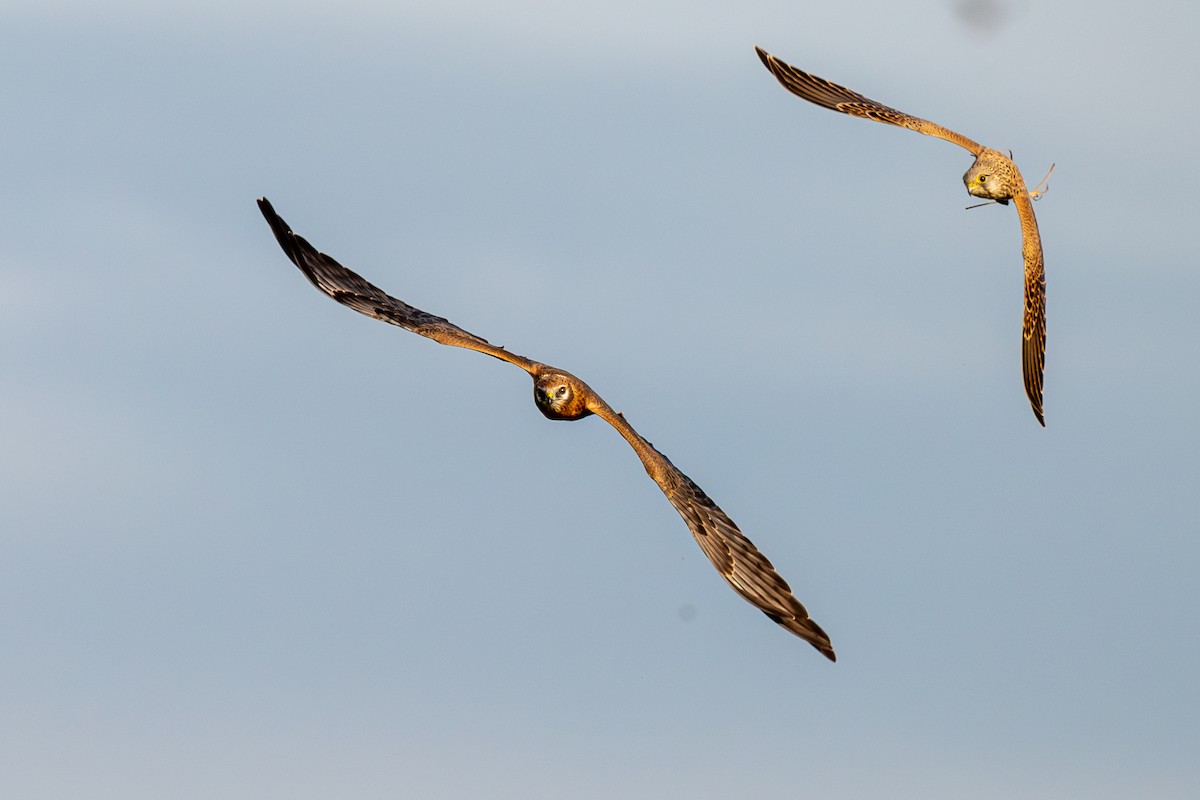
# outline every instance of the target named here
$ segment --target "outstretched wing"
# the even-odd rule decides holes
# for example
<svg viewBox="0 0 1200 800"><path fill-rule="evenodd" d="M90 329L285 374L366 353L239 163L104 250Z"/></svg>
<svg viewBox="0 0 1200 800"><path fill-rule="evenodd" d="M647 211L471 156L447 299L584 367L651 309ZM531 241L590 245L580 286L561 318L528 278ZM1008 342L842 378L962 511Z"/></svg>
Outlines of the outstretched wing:
<svg viewBox="0 0 1200 800"><path fill-rule="evenodd" d="M283 219L277 215L265 196L256 202L286 255L319 290L341 303L361 313L406 329L444 344L475 350L514 364L531 373L538 366L537 362L510 352L462 329L445 319L425 312L389 295L329 256L319 252L302 237L294 233Z"/></svg>
<svg viewBox="0 0 1200 800"><path fill-rule="evenodd" d="M685 521L704 553L722 576L736 592L778 624L811 644L833 662L837 660L828 635L810 618L806 609L794 596L788 584L776 571L771 563L739 529L735 523L688 477L632 428L623 415L615 412L598 396L593 395L587 408L616 428L636 451L647 471Z"/></svg>
<svg viewBox="0 0 1200 800"><path fill-rule="evenodd" d="M760 47L756 47L756 51L764 64L785 88L802 98L828 109L901 127L946 140L966 149L976 156L984 149L981 145L955 132L921 118L914 117L865 97L844 87L796 68L769 54Z"/></svg>
<svg viewBox="0 0 1200 800"><path fill-rule="evenodd" d="M1043 403L1043 381L1046 335L1046 289L1043 250L1031 199L1028 193L1022 192L1013 197L1022 230L1022 247L1025 272L1022 359L1024 383L1026 392L1036 418L1044 428Z"/></svg>

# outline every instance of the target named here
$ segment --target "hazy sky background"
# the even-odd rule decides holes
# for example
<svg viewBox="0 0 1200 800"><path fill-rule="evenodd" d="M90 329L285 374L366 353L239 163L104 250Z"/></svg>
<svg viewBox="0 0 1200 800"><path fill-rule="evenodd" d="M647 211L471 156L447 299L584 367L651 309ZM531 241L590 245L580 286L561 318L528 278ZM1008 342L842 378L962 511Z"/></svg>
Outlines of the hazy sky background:
<svg viewBox="0 0 1200 800"><path fill-rule="evenodd" d="M1200 451L1195 187L1199 8L1195 3L995 3L999 16L965 14L956 2L435 2L6 3L0 11L0 241L0 771L7 796L26 798L663 798L667 797L1192 798L1200 781ZM837 665L765 619L723 584L625 442L600 420L549 424L533 407L529 379L510 366L367 320L319 295L285 259L253 204L264 193L299 233L394 294L507 347L580 374L712 496L773 561L835 643ZM963 211L969 155L945 142L827 112L787 94L754 57L755 43L821 76L1015 154L1031 186L1057 161L1049 194L1037 205L1049 280L1045 431L1031 415L1020 379L1021 237L1012 207Z"/></svg>

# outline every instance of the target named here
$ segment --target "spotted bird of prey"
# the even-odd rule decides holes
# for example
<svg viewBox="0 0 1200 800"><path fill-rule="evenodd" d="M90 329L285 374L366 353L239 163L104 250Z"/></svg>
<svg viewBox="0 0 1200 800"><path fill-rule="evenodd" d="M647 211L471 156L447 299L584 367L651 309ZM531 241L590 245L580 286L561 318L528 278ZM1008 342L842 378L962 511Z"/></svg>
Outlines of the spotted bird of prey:
<svg viewBox="0 0 1200 800"><path fill-rule="evenodd" d="M1032 203L1042 193L1037 189L1030 193L1014 161L999 152L983 146L955 132L923 119L914 117L865 97L837 84L798 69L756 47L760 59L784 87L800 97L820 106L843 113L909 129L945 140L966 148L976 159L962 178L970 195L1007 205L1011 199L1015 204L1023 236L1022 250L1025 270L1022 363L1025 391L1038 422L1045 427L1042 395L1046 330L1045 309L1045 283L1043 253Z"/></svg>
<svg viewBox="0 0 1200 800"><path fill-rule="evenodd" d="M779 625L812 645L833 662L836 658L827 634L811 619L804 606L794 597L788 584L737 526L698 486L633 429L622 413L616 412L584 382L568 372L532 360L492 344L440 317L427 313L389 295L313 247L289 228L264 197L257 203L286 255L320 291L358 312L417 333L442 344L478 351L519 367L533 377L535 405L550 420L577 420L595 414L615 428L631 445L651 477L684 520L706 556L734 590Z"/></svg>

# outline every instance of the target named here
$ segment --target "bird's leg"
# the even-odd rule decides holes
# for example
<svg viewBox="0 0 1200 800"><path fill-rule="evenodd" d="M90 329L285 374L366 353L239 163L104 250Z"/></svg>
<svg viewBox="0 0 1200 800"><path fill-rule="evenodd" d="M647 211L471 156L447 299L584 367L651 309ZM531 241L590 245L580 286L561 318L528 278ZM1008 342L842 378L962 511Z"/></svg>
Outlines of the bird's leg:
<svg viewBox="0 0 1200 800"><path fill-rule="evenodd" d="M1032 200L1037 200L1048 191L1048 186L1047 182L1055 166L1053 162L1046 175L1033 191L1029 195Z"/></svg>

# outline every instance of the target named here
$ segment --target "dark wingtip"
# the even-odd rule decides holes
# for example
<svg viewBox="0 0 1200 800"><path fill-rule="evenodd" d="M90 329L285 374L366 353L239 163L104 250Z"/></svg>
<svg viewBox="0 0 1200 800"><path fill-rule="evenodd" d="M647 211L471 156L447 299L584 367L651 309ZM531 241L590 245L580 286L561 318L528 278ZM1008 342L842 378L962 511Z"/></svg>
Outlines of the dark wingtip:
<svg viewBox="0 0 1200 800"><path fill-rule="evenodd" d="M760 609L769 619L810 644L832 662L836 662L837 658L827 634L818 624L805 614L803 616L797 615L782 616L764 609Z"/></svg>
<svg viewBox="0 0 1200 800"><path fill-rule="evenodd" d="M272 202L265 197L261 197L256 200L258 204L258 210L263 213L263 216L268 222L275 223L273 222L281 216L275 213L275 206L270 204ZM274 228L274 223L270 226Z"/></svg>
<svg viewBox="0 0 1200 800"><path fill-rule="evenodd" d="M810 643L823 655L832 662L836 662L837 658L828 635L816 623L809 620L814 628L821 634L824 640L817 640L809 639Z"/></svg>
<svg viewBox="0 0 1200 800"><path fill-rule="evenodd" d="M771 62L772 56L759 46L755 45L755 49L760 59L767 68L771 70Z"/></svg>
<svg viewBox="0 0 1200 800"><path fill-rule="evenodd" d="M1035 416L1042 427L1045 429L1046 425L1042 411L1038 409L1034 409Z"/></svg>
<svg viewBox="0 0 1200 800"><path fill-rule="evenodd" d="M302 266L297 249L297 238L287 224L275 211L266 196L258 198L257 203L260 211L270 227L279 245L291 261L298 266Z"/></svg>

